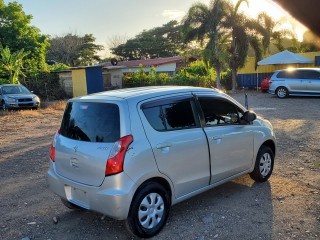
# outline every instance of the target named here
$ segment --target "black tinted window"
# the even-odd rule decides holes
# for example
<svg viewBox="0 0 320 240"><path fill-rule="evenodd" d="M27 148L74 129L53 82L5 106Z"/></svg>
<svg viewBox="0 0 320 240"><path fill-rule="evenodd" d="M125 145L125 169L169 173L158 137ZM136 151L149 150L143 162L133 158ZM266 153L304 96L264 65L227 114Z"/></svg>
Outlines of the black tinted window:
<svg viewBox="0 0 320 240"><path fill-rule="evenodd" d="M207 98L203 97L205 98L199 98L199 101L204 114L205 121L207 126L211 126L225 124L235 124L239 123L240 119L242 116L242 111L237 107L233 104L228 101L223 99L213 98Z"/></svg>
<svg viewBox="0 0 320 240"><path fill-rule="evenodd" d="M167 130L195 127L196 125L190 101L183 101L185 102L181 102L165 105L163 107L163 111L165 118Z"/></svg>
<svg viewBox="0 0 320 240"><path fill-rule="evenodd" d="M77 102L73 103L68 103L67 107L64 114L61 127L61 134L66 137L76 140L94 142L113 142L117 141L120 137L120 125L119 110L118 106L114 104L100 103L94 103Z"/></svg>
<svg viewBox="0 0 320 240"><path fill-rule="evenodd" d="M304 73L304 78L307 79L320 79L320 72L309 70L305 70L303 71Z"/></svg>
<svg viewBox="0 0 320 240"><path fill-rule="evenodd" d="M299 78L298 73L297 71L282 71L277 74L277 78L286 78L297 79Z"/></svg>
<svg viewBox="0 0 320 240"><path fill-rule="evenodd" d="M174 102L173 103L142 109L147 119L150 124L154 129L159 131L172 130L176 130L196 127L196 123L194 115L193 109L194 102L189 100L184 101Z"/></svg>

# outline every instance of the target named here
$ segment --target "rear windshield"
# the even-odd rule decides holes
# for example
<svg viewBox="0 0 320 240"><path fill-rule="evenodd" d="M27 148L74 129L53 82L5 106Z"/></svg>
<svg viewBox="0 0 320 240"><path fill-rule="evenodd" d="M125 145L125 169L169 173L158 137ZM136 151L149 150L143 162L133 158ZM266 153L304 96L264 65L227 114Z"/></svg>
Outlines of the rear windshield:
<svg viewBox="0 0 320 240"><path fill-rule="evenodd" d="M120 137L120 126L119 109L116 104L102 103L73 102L72 102L69 102L67 106L64 114L60 130L61 130L61 135L68 138L76 140L92 142L113 142L117 141Z"/></svg>

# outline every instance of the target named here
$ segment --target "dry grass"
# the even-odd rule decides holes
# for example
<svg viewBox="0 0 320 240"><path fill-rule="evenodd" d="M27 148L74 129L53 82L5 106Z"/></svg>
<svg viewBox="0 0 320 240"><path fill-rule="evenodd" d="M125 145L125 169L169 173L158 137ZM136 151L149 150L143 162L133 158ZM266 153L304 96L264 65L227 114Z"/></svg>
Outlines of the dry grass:
<svg viewBox="0 0 320 240"><path fill-rule="evenodd" d="M50 109L53 110L64 110L66 105L66 101L54 101L52 102L45 102L41 104L41 108L43 109L50 110Z"/></svg>

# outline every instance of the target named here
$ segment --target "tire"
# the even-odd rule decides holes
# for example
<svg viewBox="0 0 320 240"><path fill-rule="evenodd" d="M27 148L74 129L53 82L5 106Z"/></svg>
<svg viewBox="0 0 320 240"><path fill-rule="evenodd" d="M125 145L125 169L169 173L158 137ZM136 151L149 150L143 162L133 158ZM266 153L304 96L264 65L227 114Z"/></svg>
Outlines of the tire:
<svg viewBox="0 0 320 240"><path fill-rule="evenodd" d="M2 111L6 111L7 109L4 101L1 102L1 107Z"/></svg>
<svg viewBox="0 0 320 240"><path fill-rule="evenodd" d="M288 97L289 93L288 89L285 87L280 87L276 89L276 93L277 97L282 99Z"/></svg>
<svg viewBox="0 0 320 240"><path fill-rule="evenodd" d="M254 180L258 182L263 182L267 181L270 177L272 173L274 164L274 154L272 150L268 147L264 145L262 145L259 150L257 156L254 170L250 173L250 177Z"/></svg>
<svg viewBox="0 0 320 240"><path fill-rule="evenodd" d="M152 182L142 186L135 196L132 202L128 217L126 221L126 225L129 231L133 234L143 238L148 238L154 236L160 232L166 223L169 215L171 205L170 196L166 190L163 186L157 183Z"/></svg>
<svg viewBox="0 0 320 240"><path fill-rule="evenodd" d="M62 198L61 197L61 202L68 208L72 210L83 210L83 208L72 203Z"/></svg>

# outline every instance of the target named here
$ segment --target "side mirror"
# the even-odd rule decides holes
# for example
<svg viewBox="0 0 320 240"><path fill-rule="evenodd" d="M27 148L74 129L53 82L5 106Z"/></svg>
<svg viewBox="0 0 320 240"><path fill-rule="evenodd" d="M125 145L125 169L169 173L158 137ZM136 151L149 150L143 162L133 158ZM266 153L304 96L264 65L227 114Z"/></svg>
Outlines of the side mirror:
<svg viewBox="0 0 320 240"><path fill-rule="evenodd" d="M244 121L247 123L252 123L257 117L255 113L251 111L246 111L243 116L242 119Z"/></svg>

